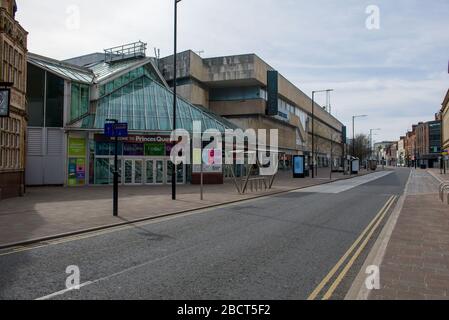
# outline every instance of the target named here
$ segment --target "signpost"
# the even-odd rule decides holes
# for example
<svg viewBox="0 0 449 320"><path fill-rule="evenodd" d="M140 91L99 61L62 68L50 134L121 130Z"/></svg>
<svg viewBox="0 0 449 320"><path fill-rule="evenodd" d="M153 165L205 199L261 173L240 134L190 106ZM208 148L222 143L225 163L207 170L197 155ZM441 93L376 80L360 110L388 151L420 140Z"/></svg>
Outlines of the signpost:
<svg viewBox="0 0 449 320"><path fill-rule="evenodd" d="M128 137L128 127L127 123L120 123L115 119L108 119L105 121L110 122L105 124L104 133L105 136L111 137L115 138L114 165L113 190L113 216L118 216L118 180L119 176L118 161L118 137Z"/></svg>

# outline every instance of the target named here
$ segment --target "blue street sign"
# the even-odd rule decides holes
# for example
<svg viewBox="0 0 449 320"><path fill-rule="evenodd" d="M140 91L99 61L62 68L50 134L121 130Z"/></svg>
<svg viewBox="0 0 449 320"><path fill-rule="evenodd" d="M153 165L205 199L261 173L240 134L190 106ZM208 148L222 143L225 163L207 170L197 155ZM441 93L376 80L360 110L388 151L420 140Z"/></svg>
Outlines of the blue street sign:
<svg viewBox="0 0 449 320"><path fill-rule="evenodd" d="M116 123L118 124L112 123L106 123L104 129L104 135L108 137L127 137L128 135L128 124L126 123Z"/></svg>

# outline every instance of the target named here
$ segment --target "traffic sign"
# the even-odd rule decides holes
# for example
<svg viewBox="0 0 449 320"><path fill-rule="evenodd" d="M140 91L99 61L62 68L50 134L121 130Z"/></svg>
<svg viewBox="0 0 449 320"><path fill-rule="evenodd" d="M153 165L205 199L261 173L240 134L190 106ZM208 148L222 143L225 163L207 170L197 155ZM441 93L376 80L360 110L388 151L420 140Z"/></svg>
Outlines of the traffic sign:
<svg viewBox="0 0 449 320"><path fill-rule="evenodd" d="M128 124L126 123L106 123L104 129L104 135L108 137L127 137L128 135Z"/></svg>

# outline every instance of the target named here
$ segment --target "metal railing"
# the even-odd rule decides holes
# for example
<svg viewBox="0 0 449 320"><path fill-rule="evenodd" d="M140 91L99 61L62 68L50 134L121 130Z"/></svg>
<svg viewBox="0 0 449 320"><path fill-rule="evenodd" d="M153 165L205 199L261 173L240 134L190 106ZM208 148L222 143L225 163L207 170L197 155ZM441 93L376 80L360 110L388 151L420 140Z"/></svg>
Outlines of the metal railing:
<svg viewBox="0 0 449 320"><path fill-rule="evenodd" d="M439 193L440 199L444 204L444 195L447 190L448 195L447 196L447 202L449 206L449 182L444 182L440 184L439 189Z"/></svg>
<svg viewBox="0 0 449 320"><path fill-rule="evenodd" d="M139 41L139 42L132 43L111 48L104 50L105 54L105 62L110 63L115 61L119 61L132 58L141 57L145 57L146 55L147 44L143 42Z"/></svg>

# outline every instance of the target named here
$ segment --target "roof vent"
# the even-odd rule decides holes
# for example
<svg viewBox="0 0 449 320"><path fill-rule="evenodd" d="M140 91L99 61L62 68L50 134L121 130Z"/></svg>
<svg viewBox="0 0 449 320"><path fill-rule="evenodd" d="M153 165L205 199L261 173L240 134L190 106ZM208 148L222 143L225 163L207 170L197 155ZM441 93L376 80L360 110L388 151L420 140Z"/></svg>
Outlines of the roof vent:
<svg viewBox="0 0 449 320"><path fill-rule="evenodd" d="M137 42L128 44L107 49L104 50L105 54L105 63L111 63L124 60L136 58L143 58L146 56L146 52L147 44L143 42L139 41Z"/></svg>

